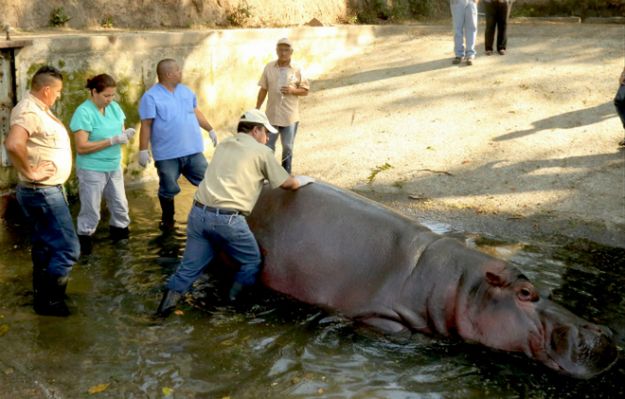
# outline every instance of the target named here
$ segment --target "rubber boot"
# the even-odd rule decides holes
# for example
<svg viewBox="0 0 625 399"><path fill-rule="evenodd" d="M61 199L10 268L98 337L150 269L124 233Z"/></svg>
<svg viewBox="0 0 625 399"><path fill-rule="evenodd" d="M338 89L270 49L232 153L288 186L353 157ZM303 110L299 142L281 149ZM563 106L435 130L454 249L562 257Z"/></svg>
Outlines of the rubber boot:
<svg viewBox="0 0 625 399"><path fill-rule="evenodd" d="M230 290L229 289L228 299L232 302L236 302L239 297L243 289L243 286L239 283L238 282L234 282Z"/></svg>
<svg viewBox="0 0 625 399"><path fill-rule="evenodd" d="M122 240L128 239L129 237L129 231L128 227L126 227L122 228L113 226L109 226L110 237L114 244Z"/></svg>
<svg viewBox="0 0 625 399"><path fill-rule="evenodd" d="M91 254L92 252L93 244L93 240L91 236L87 235L78 235L80 246L80 252L81 256L87 256Z"/></svg>
<svg viewBox="0 0 625 399"><path fill-rule="evenodd" d="M46 274L44 270L37 268L33 268L33 284L34 308L36 312L46 306L48 299L47 289L46 282Z"/></svg>
<svg viewBox="0 0 625 399"><path fill-rule="evenodd" d="M168 230L174 228L174 216L175 212L174 199L165 197L159 196L159 200L162 211L162 219L160 225L161 229Z"/></svg>
<svg viewBox="0 0 625 399"><path fill-rule="evenodd" d="M65 294L68 281L68 276L59 276L46 274L46 275L41 288L38 293L38 300L35 301L34 308L36 313L40 315L56 316L63 317L69 316L70 312L65 302Z"/></svg>
<svg viewBox="0 0 625 399"><path fill-rule="evenodd" d="M164 317L168 317L175 308L177 304L180 300L182 298L182 294L171 290L166 290L164 294L156 312L156 316L166 318Z"/></svg>

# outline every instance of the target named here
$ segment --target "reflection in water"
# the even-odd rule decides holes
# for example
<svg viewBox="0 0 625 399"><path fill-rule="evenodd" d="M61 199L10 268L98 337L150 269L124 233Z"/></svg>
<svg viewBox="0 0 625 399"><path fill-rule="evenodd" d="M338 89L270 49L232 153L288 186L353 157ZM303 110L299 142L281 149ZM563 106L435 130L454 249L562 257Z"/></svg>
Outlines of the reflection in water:
<svg viewBox="0 0 625 399"><path fill-rule="evenodd" d="M128 190L132 221L130 241L116 247L107 238L106 226L100 228L93 255L75 266L68 290L72 315L66 319L36 316L32 310L30 259L24 226L0 225L0 398L68 398L87 397L89 388L101 384L110 384L97 397L120 398L158 398L166 396L180 398L416 398L431 397L462 398L539 397L544 398L623 397L624 361L605 374L588 382L564 378L521 356L497 352L468 344L424 336L388 337L352 324L347 320L259 289L250 303L234 307L223 301L222 285L211 275L199 280L178 315L161 322L150 318L160 297L160 288L176 266L184 248L185 222L194 190L188 185L177 199L177 229L167 234L158 230L159 209L154 197L155 188ZM513 243L455 231L449 225L428 224L441 232L465 240L468 244L511 261L543 290L552 291L554 299L582 316L610 326L617 334L619 345L623 347L625 322L624 250L602 247L586 242Z"/></svg>

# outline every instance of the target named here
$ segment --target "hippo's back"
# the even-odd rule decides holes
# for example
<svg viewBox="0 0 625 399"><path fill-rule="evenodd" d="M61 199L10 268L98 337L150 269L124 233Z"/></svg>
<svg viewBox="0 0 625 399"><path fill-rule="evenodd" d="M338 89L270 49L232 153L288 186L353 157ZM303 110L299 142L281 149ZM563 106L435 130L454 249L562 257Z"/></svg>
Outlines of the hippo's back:
<svg viewBox="0 0 625 399"><path fill-rule="evenodd" d="M278 189L271 190L265 187L248 222L260 245L265 259L261 280L268 287L291 296L305 302L340 311L349 316L362 314L395 301L424 248L439 236L413 221L396 213L381 205L360 196L323 183L315 183L294 192Z"/></svg>

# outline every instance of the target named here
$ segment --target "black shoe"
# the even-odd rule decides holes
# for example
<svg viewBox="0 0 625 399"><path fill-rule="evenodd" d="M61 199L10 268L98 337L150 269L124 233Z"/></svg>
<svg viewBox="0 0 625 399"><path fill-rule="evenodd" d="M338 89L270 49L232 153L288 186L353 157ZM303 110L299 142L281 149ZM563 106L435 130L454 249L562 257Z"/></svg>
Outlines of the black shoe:
<svg viewBox="0 0 625 399"><path fill-rule="evenodd" d="M175 310L177 304L180 300L182 298L182 294L171 290L166 290L162 298L157 310L155 314L156 316L164 318L170 316L171 312Z"/></svg>
<svg viewBox="0 0 625 399"><path fill-rule="evenodd" d="M80 246L80 254L83 256L87 256L91 254L92 253L93 243L92 237L88 235L78 235Z"/></svg>
<svg viewBox="0 0 625 399"><path fill-rule="evenodd" d="M456 65L461 63L463 61L463 57L456 57L452 60L452 64Z"/></svg>
<svg viewBox="0 0 625 399"><path fill-rule="evenodd" d="M618 146L623 147L625 147L625 139L621 140L618 144Z"/></svg>
<svg viewBox="0 0 625 399"><path fill-rule="evenodd" d="M69 316L70 312L65 302L65 294L68 281L68 276L63 276L49 275L49 274L44 277L46 278L39 281L33 281L34 284L42 284L35 289L35 296L34 309L37 314L41 315L65 317Z"/></svg>
<svg viewBox="0 0 625 399"><path fill-rule="evenodd" d="M113 226L109 226L110 236L111 240L115 243L129 238L129 231L128 227L122 228Z"/></svg>
<svg viewBox="0 0 625 399"><path fill-rule="evenodd" d="M173 198L166 198L159 195L159 200L162 211L162 217L160 225L161 230L166 229L173 229L174 225L175 206Z"/></svg>

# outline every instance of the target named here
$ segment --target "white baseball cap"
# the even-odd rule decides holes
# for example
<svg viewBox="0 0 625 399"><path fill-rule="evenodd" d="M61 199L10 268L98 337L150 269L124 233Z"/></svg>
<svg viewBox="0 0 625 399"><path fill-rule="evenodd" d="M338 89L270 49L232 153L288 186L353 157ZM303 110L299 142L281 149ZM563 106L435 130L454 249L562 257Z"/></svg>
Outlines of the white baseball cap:
<svg viewBox="0 0 625 399"><path fill-rule="evenodd" d="M265 113L257 109L252 109L245 112L240 118L240 122L245 122L262 124L269 132L273 133L277 133L279 131L271 125Z"/></svg>
<svg viewBox="0 0 625 399"><path fill-rule="evenodd" d="M284 37L284 38L279 39L277 43L277 46L282 45L287 45L292 48L292 46L291 42L288 38Z"/></svg>

